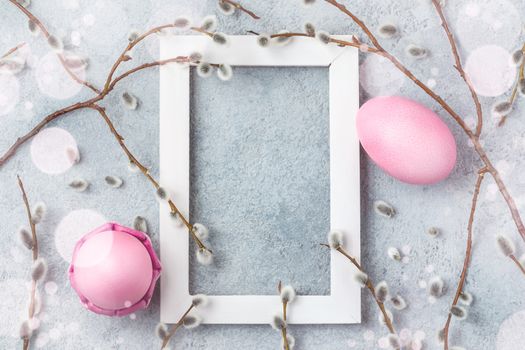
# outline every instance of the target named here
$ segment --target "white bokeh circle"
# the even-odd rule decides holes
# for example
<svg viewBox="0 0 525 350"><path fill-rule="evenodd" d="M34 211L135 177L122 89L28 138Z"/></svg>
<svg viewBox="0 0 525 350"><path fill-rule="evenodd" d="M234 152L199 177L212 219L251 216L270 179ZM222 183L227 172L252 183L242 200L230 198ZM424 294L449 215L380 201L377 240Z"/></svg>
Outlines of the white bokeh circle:
<svg viewBox="0 0 525 350"><path fill-rule="evenodd" d="M455 26L455 30L458 40L462 47L469 51L481 45L497 44L511 50L518 41L521 31L521 21L519 12L513 4L506 0L493 1L491 0L473 0L466 2L460 6L457 19Z"/></svg>
<svg viewBox="0 0 525 350"><path fill-rule="evenodd" d="M79 5L79 0L63 0L62 2L62 6L66 9L71 10L75 10L79 8L80 4Z"/></svg>
<svg viewBox="0 0 525 350"><path fill-rule="evenodd" d="M516 69L511 63L511 56L509 52L500 46L494 45L488 45L475 49L468 57L465 66L465 70L467 75L471 81L474 88L479 95L490 97L494 97L499 96L506 92L513 84L515 79Z"/></svg>
<svg viewBox="0 0 525 350"><path fill-rule="evenodd" d="M19 101L20 95L20 88L18 80L14 75L8 74L0 74L0 116L5 115L11 112Z"/></svg>
<svg viewBox="0 0 525 350"><path fill-rule="evenodd" d="M130 28L128 14L120 3L114 1L104 0L98 0L93 2L81 15L79 19L80 27L77 29L82 36L83 41L87 47L101 51L108 51L107 48L121 47L126 40ZM111 36L106 34L111 32Z"/></svg>
<svg viewBox="0 0 525 350"><path fill-rule="evenodd" d="M513 314L508 318L501 324L497 335L496 344L496 350L516 350L522 348L525 343L525 332L522 331L525 329L525 310L523 310Z"/></svg>
<svg viewBox="0 0 525 350"><path fill-rule="evenodd" d="M40 91L44 94L53 98L62 100L71 98L77 94L82 89L83 85L77 82L71 78L62 65L60 61L54 52L49 52L38 61L35 71L35 78ZM84 69L76 69L74 73L80 80L85 80L86 73Z"/></svg>
<svg viewBox="0 0 525 350"><path fill-rule="evenodd" d="M59 174L63 173L73 166L74 161L68 157L67 152L70 148L78 152L78 149L76 141L72 135L67 131L61 128L55 127L51 127L42 130L33 138L30 149L32 161L39 170L47 174Z"/></svg>
<svg viewBox="0 0 525 350"><path fill-rule="evenodd" d="M399 70L394 67L392 63L383 57L376 55L369 55L360 66L360 83L362 87L371 97L396 94L403 85L405 81L405 77Z"/></svg>
<svg viewBox="0 0 525 350"><path fill-rule="evenodd" d="M80 209L69 212L60 222L55 231L55 245L58 252L67 262L71 262L73 250L78 240L86 234L107 222L106 218L98 212L90 209Z"/></svg>

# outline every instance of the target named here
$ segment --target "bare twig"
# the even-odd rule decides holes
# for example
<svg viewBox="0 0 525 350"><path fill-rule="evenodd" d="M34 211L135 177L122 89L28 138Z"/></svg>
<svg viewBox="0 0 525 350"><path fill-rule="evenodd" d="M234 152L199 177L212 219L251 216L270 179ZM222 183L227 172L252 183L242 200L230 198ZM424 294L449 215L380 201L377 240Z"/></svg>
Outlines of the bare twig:
<svg viewBox="0 0 525 350"><path fill-rule="evenodd" d="M525 275L525 268L521 263L515 256L516 255L511 254L510 256L509 254L509 258L517 265L521 272Z"/></svg>
<svg viewBox="0 0 525 350"><path fill-rule="evenodd" d="M283 38L291 37L309 37L311 36L305 33L295 32L287 32L283 33L272 34L270 37L271 38L285 37ZM260 34L253 31L248 31L251 33L257 35L259 35Z"/></svg>
<svg viewBox="0 0 525 350"><path fill-rule="evenodd" d="M455 61L455 67L466 84L470 92L476 108L477 118L477 124L475 134L475 136L479 137L481 133L483 125L483 114L481 104L478 96L470 80L467 76L463 68L455 39L450 29L446 18L444 15L440 0L431 0L440 18L442 26L447 36Z"/></svg>
<svg viewBox="0 0 525 350"><path fill-rule="evenodd" d="M193 31L206 35L212 38L214 33L211 32L199 27L191 27L190 29Z"/></svg>
<svg viewBox="0 0 525 350"><path fill-rule="evenodd" d="M473 144L474 148L487 170L494 179L508 207L519 233L525 242L525 226L516 205L515 201L509 192L498 171L494 166L485 151L479 140L479 136L475 132L471 130L457 112L435 92L420 80L405 66L394 56L384 49L366 24L350 11L342 4L335 0L323 0L351 18L363 31L372 43L376 51L370 51L385 58L393 63L395 67L416 84L445 110L461 128Z"/></svg>
<svg viewBox="0 0 525 350"><path fill-rule="evenodd" d="M84 85L95 93L100 95L100 90L92 84L87 81L80 78L70 69L66 63L66 60L63 54L57 52L56 54L58 58L68 75L78 83ZM31 13L28 9L23 6L16 0L8 0L28 17L29 21L32 21L42 32L45 38L48 40L51 35L47 29L39 19Z"/></svg>
<svg viewBox="0 0 525 350"><path fill-rule="evenodd" d="M186 317L192 310L195 307L193 303L188 307L188 308L185 313L184 313L176 324L172 325L168 332L167 336L165 337L162 344L161 349L164 349L168 344L170 340L175 333L183 324Z"/></svg>
<svg viewBox="0 0 525 350"><path fill-rule="evenodd" d="M457 304L463 289L471 259L472 251L472 244L473 226L474 218L481 186L482 182L488 169L484 168L479 171L473 195L469 219L467 229L467 242L465 256L462 270L460 276L460 278L452 304L454 306ZM448 337L452 314L449 312L443 331L444 339L444 349L448 350Z"/></svg>
<svg viewBox="0 0 525 350"><path fill-rule="evenodd" d="M250 10L249 10L243 6L238 2L230 0L219 0L220 3L226 3L231 5L240 11L244 12L245 13L254 19L258 20L260 17Z"/></svg>
<svg viewBox="0 0 525 350"><path fill-rule="evenodd" d="M26 45L26 44L27 43L23 42L21 43L7 51L5 54L0 57L0 59L5 58L9 56L18 50L22 47Z"/></svg>
<svg viewBox="0 0 525 350"><path fill-rule="evenodd" d="M391 334L397 334L393 325L392 321L389 317L383 302L378 299L375 292L375 287L373 283L369 277L365 285L370 292L381 312L385 321L385 324ZM366 272L356 258L355 258L348 253L341 247L335 249L349 260L357 269L366 274ZM326 244L321 244L322 246L330 248L330 246Z"/></svg>
<svg viewBox="0 0 525 350"><path fill-rule="evenodd" d="M21 191L23 200L27 215L31 231L32 237L32 259L34 263L38 258L39 251L38 246L38 241L36 231L36 226L31 213L31 209L27 195L21 178L17 174L18 184ZM30 302L28 312L28 319L30 320L34 317L35 311L35 305L37 282L35 279L32 279L30 290ZM30 337L28 337L23 339L23 350L28 350L30 345Z"/></svg>
<svg viewBox="0 0 525 350"><path fill-rule="evenodd" d="M287 327L283 327L281 330L282 340L283 338L284 349L286 350L290 350L289 345L287 334Z"/></svg>

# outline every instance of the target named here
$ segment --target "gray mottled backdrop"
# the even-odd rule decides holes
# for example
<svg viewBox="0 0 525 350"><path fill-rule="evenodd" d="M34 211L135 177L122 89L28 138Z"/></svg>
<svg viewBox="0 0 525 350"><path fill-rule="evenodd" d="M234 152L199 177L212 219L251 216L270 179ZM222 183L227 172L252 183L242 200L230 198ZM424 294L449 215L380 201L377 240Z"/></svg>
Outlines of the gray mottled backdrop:
<svg viewBox="0 0 525 350"><path fill-rule="evenodd" d="M212 231L211 243L218 256L216 267L192 267L191 290L218 294L273 293L278 279L294 284L301 294L329 293L328 254L316 244L325 237L329 224L327 105L328 76L325 69L242 69L237 69L230 83L194 78L192 137L192 218L209 224ZM40 293L44 304L33 346L45 349L152 349L160 346L153 332L159 318L159 299L157 294L148 310L118 319L98 316L83 309L65 277L73 243L84 232L107 219L130 225L137 214L147 217L152 238L158 251L158 207L151 187L142 176L128 172L126 159L102 120L92 111L78 111L59 120L32 144L25 145L0 171L0 201L2 245L0 252L0 348L8 349L22 347L17 336L19 321L25 318L31 255L19 243L15 232L27 222L15 176L22 175L32 202L45 201L49 214L38 228L42 253L51 268ZM374 95L399 94L411 97L437 110L455 134L458 145L458 164L448 180L433 186L408 186L388 177L362 154L362 262L375 280L387 279L393 292L403 295L410 307L393 315L404 339L422 338L426 349L438 349L436 333L443 325L463 260L468 212L479 161L459 128L420 90L379 58L361 55L362 102ZM446 10L459 41L462 55L467 58L485 96L481 99L486 112L486 127L481 139L509 186L521 210L525 207L523 150L525 145L522 99L504 127L496 127L489 107L509 92L509 79L498 70L509 54L523 42L524 1L447 1ZM519 241L508 210L490 178L482 187L475 229L474 255L466 289L476 296L467 321L452 323L451 342L469 349L518 349L524 346L525 309L522 293L525 281L513 264L499 254L494 246L494 234L502 231ZM177 15L188 15L196 20L217 12L215 0L183 1L124 1L34 0L30 9L75 52L89 58L87 78L101 87L112 62L126 44L128 32L173 20ZM0 52L4 52L24 40L29 67L16 76L0 75L0 151L51 111L91 95L68 80L43 41L30 35L25 17L6 0L0 4ZM384 44L410 66L414 73L444 96L470 124L476 115L467 90L453 69L449 48L429 0L381 1L348 1L344 2L374 28L385 22L396 23L402 34ZM150 69L125 80L103 103L132 151L158 176L158 71ZM305 10L299 0L247 1L243 3L263 17L258 22L241 13L228 18L219 14L220 31L233 34L299 29L308 20L333 33L357 33L357 29L348 18L322 2ZM348 326L290 326L300 349L384 349L385 328L378 323L378 312L369 295L363 294L363 324ZM204 326L193 331L181 330L171 345L178 349L279 349L280 336L268 326ZM428 301L424 283L437 274L445 280L445 295L436 302ZM373 214L372 203L380 198L393 204L399 213L391 220ZM157 47L154 38L135 51L132 63L154 59ZM63 158L64 145L78 145L82 161L69 169ZM413 62L403 52L408 44L419 44L430 50L427 58ZM120 104L119 95L128 90L140 99L138 111L129 111ZM73 192L66 184L79 177L89 180L90 188L84 193ZM120 176L125 182L121 189L111 189L104 182L104 175ZM406 259L393 263L385 253L390 246L399 247ZM439 227L443 233L434 240L424 233L431 226Z"/></svg>

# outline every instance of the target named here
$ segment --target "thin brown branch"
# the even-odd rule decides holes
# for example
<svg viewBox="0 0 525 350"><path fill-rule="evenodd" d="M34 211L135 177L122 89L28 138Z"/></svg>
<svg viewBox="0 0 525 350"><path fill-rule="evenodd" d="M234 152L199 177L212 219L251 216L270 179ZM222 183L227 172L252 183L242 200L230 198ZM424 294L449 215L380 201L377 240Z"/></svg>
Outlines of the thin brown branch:
<svg viewBox="0 0 525 350"><path fill-rule="evenodd" d="M165 29L176 27L174 24L164 24L166 25L157 26L151 29L139 36L134 40L129 42L126 47L118 58L113 65L107 77L106 81L104 85L104 90L107 90L113 79L115 73L118 68L122 63L130 60L132 58L128 54L133 48L141 42L148 37L152 35L160 32Z"/></svg>
<svg viewBox="0 0 525 350"><path fill-rule="evenodd" d="M511 95L508 101L511 105L511 107L514 103L516 99L518 92L519 84L521 80L525 79L525 59L523 59L518 69L517 77L513 87ZM503 115L498 123L498 127L499 127L503 126L507 119L508 115ZM525 43L524 43L521 50L524 56L525 56Z"/></svg>
<svg viewBox="0 0 525 350"><path fill-rule="evenodd" d="M463 290L472 254L472 247L473 225L479 195L482 182L488 169L484 168L479 171L473 194L471 208L467 228L467 240L465 256L462 270L452 305L455 306L458 302L461 294ZM448 350L448 337L452 314L449 312L443 331L444 339L444 349Z"/></svg>
<svg viewBox="0 0 525 350"><path fill-rule="evenodd" d="M23 183L20 177L17 174L18 184L21 191L25 207L32 236L33 243L32 248L32 257L33 261L37 260L39 251L38 246L38 242L36 232L36 226L33 219L29 202Z"/></svg>
<svg viewBox="0 0 525 350"><path fill-rule="evenodd" d="M52 113L47 116L28 132L22 136L18 137L17 139L11 146L0 158L0 167L4 165L16 152L20 147L37 134L45 127L50 123L60 117L73 111L81 109L86 107L90 104L99 100L94 98L83 102L76 103L56 111Z"/></svg>
<svg viewBox="0 0 525 350"><path fill-rule="evenodd" d="M516 255L511 254L510 256L509 254L509 258L517 265L521 272L525 275L525 268L521 263L515 256Z"/></svg>
<svg viewBox="0 0 525 350"><path fill-rule="evenodd" d="M172 337L176 332L183 324L186 317L192 310L195 307L193 303L192 303L181 317L178 322L171 327L167 335L164 339L161 348L161 350L165 348L169 343Z"/></svg>
<svg viewBox="0 0 525 350"><path fill-rule="evenodd" d="M212 38L214 33L213 33L202 28L196 27L191 27L190 29L193 31L203 34Z"/></svg>
<svg viewBox="0 0 525 350"><path fill-rule="evenodd" d="M365 286L370 292L381 312L385 321L385 324L391 334L397 334L393 325L392 321L389 317L383 302L378 299L375 292L375 287L369 276ZM366 272L356 258L355 258L348 253L342 247L338 247L337 251L345 257L359 270L364 273ZM321 244L322 246L330 248L330 246L326 244Z"/></svg>
<svg viewBox="0 0 525 350"><path fill-rule="evenodd" d="M287 32L285 33L279 33L270 35L270 38L287 37L309 37L311 36L305 33L295 32ZM252 31L251 31L251 33L256 33ZM257 34L258 36L258 33Z"/></svg>
<svg viewBox="0 0 525 350"><path fill-rule="evenodd" d="M0 59L1 59L5 58L9 56L18 50L22 47L26 45L26 44L27 43L23 42L21 43L7 51L5 54L0 57Z"/></svg>
<svg viewBox="0 0 525 350"><path fill-rule="evenodd" d="M141 70L158 66L161 66L170 63L184 63L189 61L188 57L182 56L171 58L142 64L127 71L118 76L109 84L108 91L111 91L118 82L127 77Z"/></svg>
<svg viewBox="0 0 525 350"><path fill-rule="evenodd" d="M95 93L99 95L101 91L92 84L87 81L82 79L75 74L68 66L65 58L63 53L56 53L56 54L60 62L69 76L78 83L84 85ZM41 21L26 8L20 4L17 0L8 0L28 17L29 21L33 22L40 30L43 34L47 40L51 35L47 29Z"/></svg>
<svg viewBox="0 0 525 350"><path fill-rule="evenodd" d="M151 175L149 169L146 167L134 156L125 143L123 138L117 130L103 107L102 107L94 103L87 106L90 108L98 112L101 116L107 125L122 149L128 158L129 162L137 166L140 171L156 189L160 188L158 181ZM206 250L211 252L197 236L194 232L193 227L184 216L171 199L169 199L168 202L172 214L178 216L186 226L191 236L200 249Z"/></svg>
<svg viewBox="0 0 525 350"><path fill-rule="evenodd" d="M475 132L475 136L479 137L481 133L483 125L483 114L481 104L478 96L470 80L467 76L463 68L460 55L459 54L456 42L452 33L449 27L448 22L443 12L443 9L441 5L440 0L431 0L440 18L442 26L447 36L455 61L455 67L466 84L470 92L476 108L477 118L477 124Z"/></svg>
<svg viewBox="0 0 525 350"><path fill-rule="evenodd" d="M36 226L32 217L30 204L21 178L17 175L18 184L21 191L23 200L31 230L32 238L32 258L33 262L37 260L39 251L38 246L38 241L36 231ZM32 279L30 291L30 302L28 310L28 318L29 320L33 318L35 313L36 289L37 287L37 280ZM23 350L28 350L30 345L30 337L28 337L23 339Z"/></svg>
<svg viewBox="0 0 525 350"><path fill-rule="evenodd" d="M354 41L352 42L334 38L330 38L330 43L336 44L340 46L345 46L354 47L360 49L364 49L363 45L358 39L354 37ZM306 33L296 32L289 32L287 33L279 33L270 35L270 38L274 38L283 37L287 38L292 37L314 37ZM365 51L376 53L379 51L375 48L371 47L367 47ZM253 31L247 31L253 34L258 35L258 33Z"/></svg>
<svg viewBox="0 0 525 350"><path fill-rule="evenodd" d="M103 100L114 88L121 80L135 73L144 69L163 65L174 62L183 62L184 60L179 57L143 64L125 72L110 83L108 87L103 90L100 94L90 99L67 106L48 115L27 133L19 137L0 158L0 167L4 165L16 152L20 147L37 134L50 123L59 118L71 112L86 108L93 104Z"/></svg>
<svg viewBox="0 0 525 350"><path fill-rule="evenodd" d="M245 13L254 19L255 19L257 20L261 18L253 12L254 11L249 10L243 6L239 3L235 1L229 0L219 0L219 2L223 3L227 3L233 6L240 11L244 12Z"/></svg>
<svg viewBox="0 0 525 350"><path fill-rule="evenodd" d="M474 148L487 170L494 179L508 207L514 222L521 237L525 242L525 226L513 198L510 194L498 171L494 166L486 153L475 132L471 130L455 110L434 91L421 81L405 66L394 56L385 50L380 44L377 39L364 22L357 17L342 4L335 0L326 0L324 1L333 6L351 18L363 31L372 43L376 50L374 53L384 57L393 63L395 67L416 84L445 110L461 128L474 145Z"/></svg>
<svg viewBox="0 0 525 350"><path fill-rule="evenodd" d="M63 108L52 113L47 116L26 134L18 138L15 142L0 158L0 168L6 161L12 157L21 146L38 133L48 124L60 117L71 112L85 108L92 104L102 100L111 92L117 83L124 78L140 70L177 61L177 59L167 60L146 64L126 72L115 81L112 82L112 78L119 65L123 62L127 61L127 53L140 42L152 34L160 32L162 29L174 27L173 23L155 27L146 32L133 41L129 43L124 52L120 55L111 69L109 74L103 91L99 92L97 96L82 102L79 102ZM15 5L21 9L32 20L39 26L44 34L48 37L50 34L39 20L23 7L15 1Z"/></svg>
<svg viewBox="0 0 525 350"><path fill-rule="evenodd" d="M375 287L373 283L369 277L366 284L367 289L369 290L380 310L382 314L385 321L385 324L391 334L397 334L393 325L392 321L389 317L383 302L378 299L375 292ZM348 254L348 253L341 247L336 250L339 252L352 262L356 268L365 273L366 273L362 267L356 259Z"/></svg>
<svg viewBox="0 0 525 350"><path fill-rule="evenodd" d="M288 339L287 332L287 327L283 327L281 330L281 335L283 340L284 348L286 350L290 350Z"/></svg>
<svg viewBox="0 0 525 350"><path fill-rule="evenodd" d="M420 80L394 56L384 49L380 44L377 38L367 26L366 24L350 11L342 4L335 0L324 0L328 3L333 6L351 18L361 29L366 35L372 43L374 48L378 50L374 52L386 58L393 63L395 67L421 88L445 109L468 135L473 135L473 133L459 115L436 93Z"/></svg>
<svg viewBox="0 0 525 350"><path fill-rule="evenodd" d="M285 323L285 325L281 330L281 335L285 350L290 350L287 333L287 308L288 302L284 300L282 302L283 319ZM279 288L280 290L281 283L280 281L279 284Z"/></svg>
<svg viewBox="0 0 525 350"><path fill-rule="evenodd" d="M150 36L158 33L165 29L174 28L177 26L174 24L166 24L158 26L152 28L136 38L135 40L129 42L129 43L115 62L112 67L107 77L106 81L104 85L104 91L109 91L112 89L111 84L115 84L113 77L120 65L124 62L131 60L131 56L129 56L129 52L137 45L144 40ZM142 65L142 67L133 71L117 80L117 82L128 75L142 69L152 67L156 65L161 65L172 62L188 62L180 57L182 59L179 61L176 58L171 60L158 61L157 64L151 63L146 65ZM206 31L201 28L195 27L191 27L190 30L206 35L213 36L213 33Z"/></svg>

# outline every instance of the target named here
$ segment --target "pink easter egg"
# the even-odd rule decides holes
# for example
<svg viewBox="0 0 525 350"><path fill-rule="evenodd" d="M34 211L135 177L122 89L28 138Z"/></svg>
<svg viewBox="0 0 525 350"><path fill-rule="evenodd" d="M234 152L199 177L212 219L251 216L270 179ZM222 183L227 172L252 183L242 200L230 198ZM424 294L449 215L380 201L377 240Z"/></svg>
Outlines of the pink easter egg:
<svg viewBox="0 0 525 350"><path fill-rule="evenodd" d="M161 270L161 264L154 251L148 236L142 232L121 226L115 223L108 223L82 237L76 244L69 272L70 283L79 296L82 303L90 310L96 313L112 316L123 316L148 306Z"/></svg>
<svg viewBox="0 0 525 350"><path fill-rule="evenodd" d="M398 180L412 184L433 184L445 179L452 171L456 162L456 145L454 137L446 124L430 109L410 99L396 96L385 96L370 99L359 110L357 116L357 130L360 141L366 152L379 167Z"/></svg>

